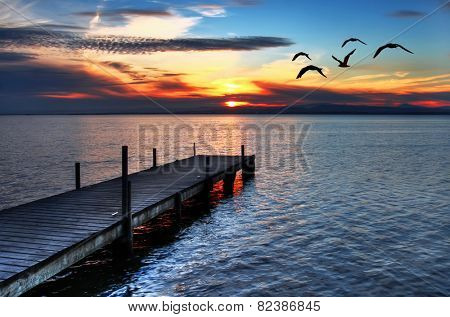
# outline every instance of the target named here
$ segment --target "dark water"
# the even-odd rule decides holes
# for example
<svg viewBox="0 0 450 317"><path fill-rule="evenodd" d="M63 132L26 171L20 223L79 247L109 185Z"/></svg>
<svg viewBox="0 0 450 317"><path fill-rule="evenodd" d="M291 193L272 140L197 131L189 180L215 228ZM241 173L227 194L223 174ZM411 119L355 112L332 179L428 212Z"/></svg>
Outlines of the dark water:
<svg viewBox="0 0 450 317"><path fill-rule="evenodd" d="M261 126L270 116L182 116L181 120L168 116L99 116L43 117L0 117L1 174L0 209L73 188L73 161L81 161L84 184L120 175L120 146L128 143L133 159L131 167L136 170L148 164L151 146L159 147L161 153L160 162L166 162L192 154L192 142L196 141L198 153L239 153L239 144L246 144L248 152L257 154L258 167L256 177L245 184L238 178L233 197L224 197L218 185L210 208L195 200L190 202L184 211L182 223L177 224L169 213L136 231L135 258L118 260L110 247L102 250L32 291L27 295L44 296L313 296L450 296L450 117L430 116L284 116L276 118L266 127Z"/></svg>

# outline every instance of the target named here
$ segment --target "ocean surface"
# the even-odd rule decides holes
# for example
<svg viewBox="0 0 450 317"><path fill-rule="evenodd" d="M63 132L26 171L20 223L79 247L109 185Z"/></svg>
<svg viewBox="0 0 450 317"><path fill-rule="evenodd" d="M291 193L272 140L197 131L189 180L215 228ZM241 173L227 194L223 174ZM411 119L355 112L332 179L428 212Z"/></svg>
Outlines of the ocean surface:
<svg viewBox="0 0 450 317"><path fill-rule="evenodd" d="M82 167L82 186L120 175L121 145L130 146L130 170L135 171L149 166L153 147L158 148L160 164L192 155L194 141L199 154L240 154L240 144L245 144L247 153L257 155L256 177L245 183L238 177L233 196L224 197L219 185L215 187L211 207L194 199L186 205L181 223L175 223L171 211L135 231L134 258L117 260L110 247L101 250L26 294L38 296L450 296L450 116L251 116L163 115L156 116L0 116L0 209L74 189L74 162L79 161Z"/></svg>

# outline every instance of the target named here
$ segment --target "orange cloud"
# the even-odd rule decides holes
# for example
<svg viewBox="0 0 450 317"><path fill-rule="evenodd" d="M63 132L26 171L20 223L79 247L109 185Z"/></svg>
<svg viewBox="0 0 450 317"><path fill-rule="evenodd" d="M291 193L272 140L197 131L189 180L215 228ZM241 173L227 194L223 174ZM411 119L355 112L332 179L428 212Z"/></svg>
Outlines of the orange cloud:
<svg viewBox="0 0 450 317"><path fill-rule="evenodd" d="M92 94L76 92L54 92L52 93L47 93L39 94L39 96L48 98L63 99L96 99L101 98L101 97Z"/></svg>

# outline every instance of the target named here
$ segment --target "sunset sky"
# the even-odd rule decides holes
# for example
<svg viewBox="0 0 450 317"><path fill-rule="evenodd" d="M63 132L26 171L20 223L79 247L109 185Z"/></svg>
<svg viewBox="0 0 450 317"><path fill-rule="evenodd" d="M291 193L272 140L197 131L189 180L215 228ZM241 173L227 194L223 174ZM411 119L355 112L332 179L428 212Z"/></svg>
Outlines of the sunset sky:
<svg viewBox="0 0 450 317"><path fill-rule="evenodd" d="M419 106L438 107L450 105L450 43L448 33L450 26L450 4L440 0L318 1L224 0L198 1L58 0L24 1L0 0L0 113L129 112L200 111L204 109L250 106L257 107L320 104L397 106L404 104ZM399 49L385 51L376 59L371 58L376 48L389 42L399 43L415 53L409 54ZM295 79L300 68L310 64L322 67L328 79L310 71L300 80ZM350 60L351 69L340 69L330 55L343 59L355 47L356 51ZM312 61L302 58L292 63L292 56L300 50L309 53ZM369 44L350 43L341 49L342 42L349 37L357 37Z"/></svg>

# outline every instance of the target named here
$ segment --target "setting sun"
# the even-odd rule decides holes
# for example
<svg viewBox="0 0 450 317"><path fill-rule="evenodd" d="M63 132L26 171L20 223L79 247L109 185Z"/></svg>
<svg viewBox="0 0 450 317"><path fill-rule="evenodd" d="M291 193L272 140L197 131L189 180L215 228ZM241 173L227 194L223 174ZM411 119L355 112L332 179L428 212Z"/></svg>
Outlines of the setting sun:
<svg viewBox="0 0 450 317"><path fill-rule="evenodd" d="M231 107L231 108L239 106L248 105L248 102L232 101L228 101L224 103L227 107Z"/></svg>

